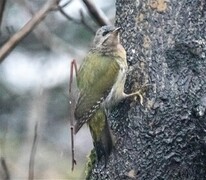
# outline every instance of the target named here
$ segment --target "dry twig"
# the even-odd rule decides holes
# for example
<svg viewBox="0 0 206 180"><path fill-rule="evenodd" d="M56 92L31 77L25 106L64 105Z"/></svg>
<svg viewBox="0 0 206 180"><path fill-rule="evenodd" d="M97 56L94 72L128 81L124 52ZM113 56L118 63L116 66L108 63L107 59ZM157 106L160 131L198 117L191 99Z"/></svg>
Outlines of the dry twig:
<svg viewBox="0 0 206 180"><path fill-rule="evenodd" d="M0 52L0 63L4 60L7 55L15 48L17 44L31 32L35 27L36 26L45 18L49 11L53 10L53 9L57 8L60 1L61 0L48 0L42 8L42 9L39 10L28 23L26 23L22 29L21 29L16 33L1 47Z"/></svg>
<svg viewBox="0 0 206 180"><path fill-rule="evenodd" d="M69 88L69 117L71 118L70 121L71 138L71 144L72 160L72 171L74 170L74 166L76 163L74 151L74 100L72 99L73 97L72 87L73 79L74 70L76 75L77 73L77 67L76 62L74 59L71 63L70 75Z"/></svg>
<svg viewBox="0 0 206 180"><path fill-rule="evenodd" d="M1 25L3 17L3 13L5 8L6 0L1 0L0 3L0 28L1 26Z"/></svg>
<svg viewBox="0 0 206 180"><path fill-rule="evenodd" d="M5 180L10 180L10 175L7 165L6 161L4 157L1 157L0 160L2 168L5 174L4 177Z"/></svg>
<svg viewBox="0 0 206 180"><path fill-rule="evenodd" d="M37 146L38 140L38 131L37 133L38 127L38 123L35 124L34 132L34 136L32 146L30 157L29 166L29 175L28 179L31 180L35 179L34 178L34 163Z"/></svg>
<svg viewBox="0 0 206 180"><path fill-rule="evenodd" d="M83 0L83 1L87 8L91 16L97 23L98 25L99 23L99 26L109 25L111 24L110 22L101 9L100 9L96 6L95 5L91 0Z"/></svg>
<svg viewBox="0 0 206 180"><path fill-rule="evenodd" d="M89 26L85 20L84 15L81 9L80 11L80 15L81 19L80 20L74 19L74 18L70 16L64 11L62 6L58 6L60 7L58 8L61 14L67 19L77 24L83 24L88 30L94 34L95 34L95 30L91 27Z"/></svg>
<svg viewBox="0 0 206 180"><path fill-rule="evenodd" d="M69 1L62 5L61 6L63 9L65 7L73 1L74 0L69 0Z"/></svg>
<svg viewBox="0 0 206 180"><path fill-rule="evenodd" d="M8 180L10 180L10 174L6 161L5 156L4 158L5 150L6 137L8 130L8 124L6 124L6 128L3 129L5 129L5 133L4 133L2 138L0 140L0 149L1 153L0 158L0 164L4 173L3 178L3 179Z"/></svg>

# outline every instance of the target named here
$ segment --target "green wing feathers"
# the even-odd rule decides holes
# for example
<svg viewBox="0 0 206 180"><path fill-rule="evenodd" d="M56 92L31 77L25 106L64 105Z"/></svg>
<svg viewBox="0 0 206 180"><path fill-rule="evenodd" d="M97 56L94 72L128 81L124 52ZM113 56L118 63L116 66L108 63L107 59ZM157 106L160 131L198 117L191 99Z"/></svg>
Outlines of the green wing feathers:
<svg viewBox="0 0 206 180"><path fill-rule="evenodd" d="M76 121L75 128L75 133L77 133L84 123L89 121L95 113L100 107L102 102L105 100L112 88L115 82L119 72L119 66L117 62L118 61L115 61L114 57L105 56L101 54L97 53L89 53L85 59L77 74L77 85L79 89L80 93L78 101L75 110L75 117Z"/></svg>

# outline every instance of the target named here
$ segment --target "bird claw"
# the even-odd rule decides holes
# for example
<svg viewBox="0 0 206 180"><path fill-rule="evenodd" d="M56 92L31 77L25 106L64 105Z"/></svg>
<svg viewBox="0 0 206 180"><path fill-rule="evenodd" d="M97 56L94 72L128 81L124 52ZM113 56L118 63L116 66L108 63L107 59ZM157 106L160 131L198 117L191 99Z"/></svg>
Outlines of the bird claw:
<svg viewBox="0 0 206 180"><path fill-rule="evenodd" d="M140 103L143 107L143 96L141 94L141 90L138 91L130 94L127 94L127 97L131 97L136 96L138 95L140 99Z"/></svg>
<svg viewBox="0 0 206 180"><path fill-rule="evenodd" d="M140 88L141 89L136 92L130 94L126 94L126 98L127 97L137 96L138 95L140 99L140 103L143 107L143 95L142 97L141 93L146 87L152 85L150 84L146 84L144 85Z"/></svg>

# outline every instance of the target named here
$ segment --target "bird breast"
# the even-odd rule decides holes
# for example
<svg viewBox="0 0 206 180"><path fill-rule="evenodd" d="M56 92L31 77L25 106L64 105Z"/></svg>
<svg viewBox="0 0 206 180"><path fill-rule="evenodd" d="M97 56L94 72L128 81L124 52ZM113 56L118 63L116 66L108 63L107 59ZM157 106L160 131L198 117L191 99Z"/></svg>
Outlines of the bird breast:
<svg viewBox="0 0 206 180"><path fill-rule="evenodd" d="M117 77L116 81L111 90L109 94L106 99L104 104L106 109L109 109L115 105L123 99L124 86L126 78L127 68L128 70L127 64L120 62L118 62L118 63L120 67L119 73Z"/></svg>

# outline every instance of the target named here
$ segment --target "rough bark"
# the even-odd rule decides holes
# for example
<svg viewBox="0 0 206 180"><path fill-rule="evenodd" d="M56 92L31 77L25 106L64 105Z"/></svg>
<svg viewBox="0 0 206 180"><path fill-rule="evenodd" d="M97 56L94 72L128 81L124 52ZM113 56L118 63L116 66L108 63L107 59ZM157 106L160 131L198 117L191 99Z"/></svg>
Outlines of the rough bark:
<svg viewBox="0 0 206 180"><path fill-rule="evenodd" d="M105 169L103 161L97 164L92 173L91 179L106 179L117 180L127 179L150 180L162 179L189 180L202 180L206 179L206 91L206 0L175 0L171 1L157 0L144 0L139 2L138 0L117 0L116 19L117 26L121 26L123 30L121 35L123 44L127 52L129 65L133 67L133 71L129 73L126 89L133 91L141 85L146 84L153 84L145 91L144 98L144 107L137 102L127 100L118 105L112 113L109 119L113 132L117 138L116 149L112 154Z"/></svg>

